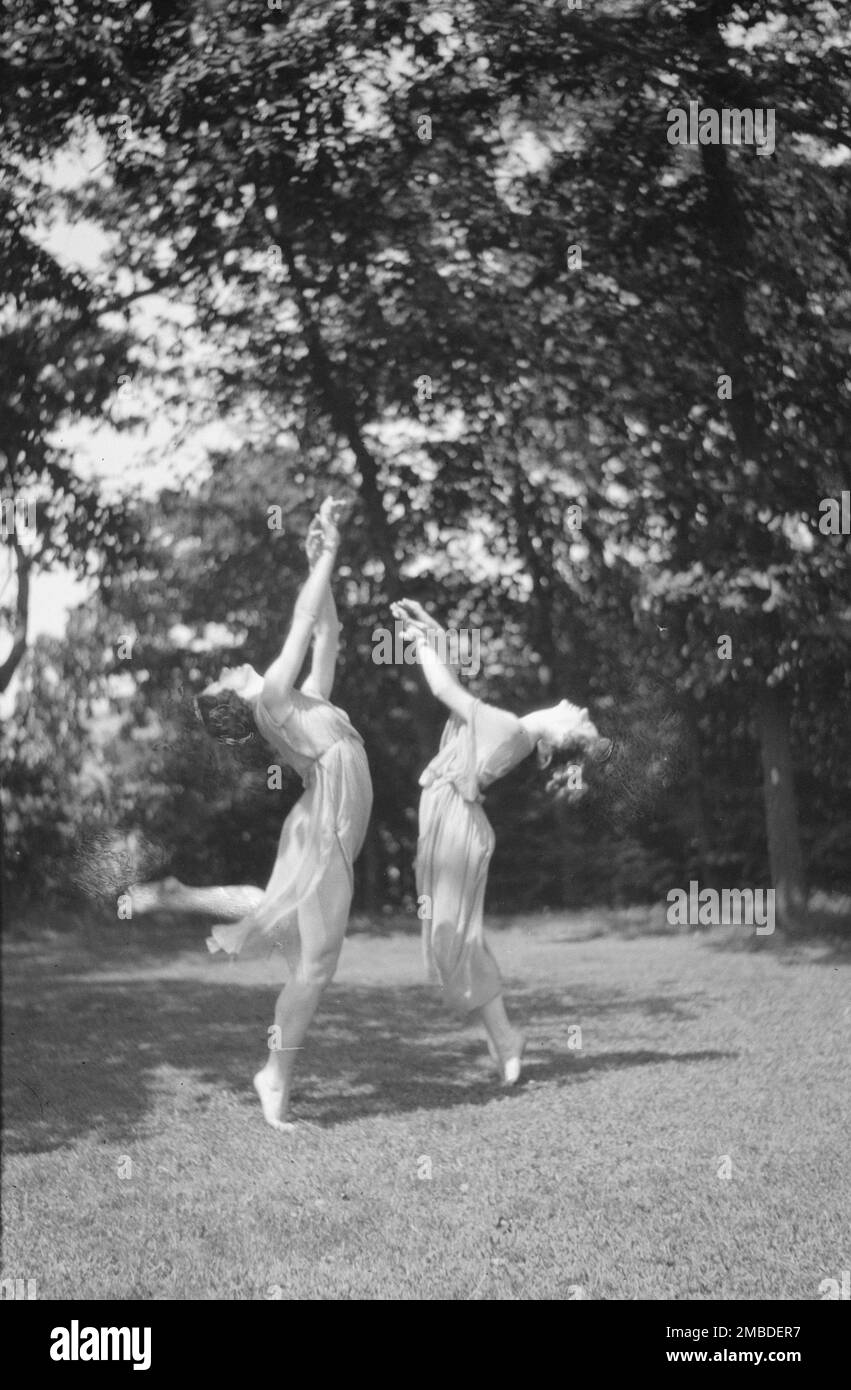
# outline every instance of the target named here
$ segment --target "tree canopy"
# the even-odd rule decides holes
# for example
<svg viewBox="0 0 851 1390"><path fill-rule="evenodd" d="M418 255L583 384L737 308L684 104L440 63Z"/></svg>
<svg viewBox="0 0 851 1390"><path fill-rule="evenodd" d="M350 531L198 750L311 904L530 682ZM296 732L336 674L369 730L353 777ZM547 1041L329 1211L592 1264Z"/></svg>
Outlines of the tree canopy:
<svg viewBox="0 0 851 1390"><path fill-rule="evenodd" d="M822 503L849 488L849 54L837 5L686 0L560 5L462 0L441 10L409 0L261 5L243 0L78 4L73 20L25 0L11 22L2 67L12 275L3 412L31 420L14 467L47 468L50 427L68 411L103 412L134 347L132 306L155 294L189 309L218 417L251 425L244 446L211 454L207 477L186 494L167 491L136 515L128 534L90 498L72 510L79 529L45 559L92 553L119 557L103 571L103 622L132 623L139 632L131 720L144 720L178 670L188 682L225 653L225 642L198 661L197 644L211 622L260 664L280 641L299 572L298 537L325 490L348 490L356 505L341 577L347 642L341 690L368 735L380 793L365 862L371 905L403 892L417 769L433 744L435 723L412 672L375 666L372 635L400 591L436 604L447 621L482 632L486 697L518 707L566 695L595 703L621 744L621 758L584 821L539 799L524 832L510 790L493 814L529 851L525 893L541 896L654 893L675 874L770 873L786 921L800 920L808 882L837 883L848 789L827 749L848 747L849 538L824 533ZM102 157L63 208L103 228L108 248L97 285L44 260L35 232L51 192L31 169L86 138ZM771 112L774 146L670 143L670 113L691 107ZM282 528L267 525L271 506L282 507ZM13 304L16 275L30 286Z"/></svg>

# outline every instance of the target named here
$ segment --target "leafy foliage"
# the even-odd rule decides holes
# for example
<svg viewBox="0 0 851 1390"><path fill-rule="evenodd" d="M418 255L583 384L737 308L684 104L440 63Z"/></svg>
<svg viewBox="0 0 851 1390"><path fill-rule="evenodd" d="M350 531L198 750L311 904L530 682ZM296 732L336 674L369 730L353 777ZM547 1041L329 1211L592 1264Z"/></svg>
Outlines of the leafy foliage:
<svg viewBox="0 0 851 1390"><path fill-rule="evenodd" d="M803 893L802 839L815 881L837 884L849 806L839 770L848 743L849 544L819 531L819 503L849 484L845 436L849 405L848 64L836 7L785 0L743 8L723 0L568 7L466 0L437 15L421 0L266 8L246 0L183 0L173 5L87 2L49 34L44 5L25 0L13 21L3 74L15 99L7 137L18 171L83 128L102 142L103 166L71 201L110 236L104 284L132 283L131 299L156 290L192 311L219 415L265 421L242 450L218 452L191 495L166 492L147 511L138 568L104 576L103 611L139 634L125 731L141 778L145 722L174 723L164 704L178 677L188 689L237 651L263 666L281 639L300 572L297 539L324 491L348 491L356 508L340 583L347 639L338 695L366 735L379 795L363 873L369 905L410 895L415 776L436 742L437 720L408 670L374 666L371 635L401 590L435 606L446 621L481 632L485 667L476 690L515 709L568 696L591 705L622 751L578 811L557 810L532 789L530 768L491 795L494 822L517 856L492 885L497 903L653 896L686 876L771 875L791 908ZM188 872L258 873L282 808L248 768L221 767L234 791L207 798L188 745L170 752L141 801ZM777 150L669 144L667 114L691 101L774 111ZM103 339L104 385L80 385L87 403L102 408L114 357ZM282 506L284 531L267 526L268 506Z"/></svg>

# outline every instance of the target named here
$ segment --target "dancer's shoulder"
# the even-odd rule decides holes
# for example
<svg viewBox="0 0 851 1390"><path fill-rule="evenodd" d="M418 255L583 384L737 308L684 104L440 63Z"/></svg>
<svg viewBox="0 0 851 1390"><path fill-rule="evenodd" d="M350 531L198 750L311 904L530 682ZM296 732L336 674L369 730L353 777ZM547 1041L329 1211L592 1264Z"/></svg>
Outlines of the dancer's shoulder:
<svg viewBox="0 0 851 1390"><path fill-rule="evenodd" d="M497 737L512 736L515 732L520 722L517 716L499 706L482 701L477 701L476 716L477 730Z"/></svg>
<svg viewBox="0 0 851 1390"><path fill-rule="evenodd" d="M297 692L291 692L286 695L275 694L269 691L264 690L259 696L255 704L255 715L258 725L261 729L264 723L270 724L275 728L283 728L292 716L294 709L293 695Z"/></svg>

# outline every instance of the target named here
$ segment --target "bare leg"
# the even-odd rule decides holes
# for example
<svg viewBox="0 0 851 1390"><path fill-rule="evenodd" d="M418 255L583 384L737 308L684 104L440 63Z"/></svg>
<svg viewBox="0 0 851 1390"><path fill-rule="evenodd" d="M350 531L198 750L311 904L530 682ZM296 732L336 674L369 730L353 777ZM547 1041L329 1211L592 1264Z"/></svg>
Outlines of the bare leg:
<svg viewBox="0 0 851 1390"><path fill-rule="evenodd" d="M472 1012L485 1026L490 1054L498 1066L505 1085L514 1085L520 1077L522 1055L525 1045L525 1039L521 1033L512 1027L505 1010L502 995L498 995L494 1000Z"/></svg>
<svg viewBox="0 0 851 1390"><path fill-rule="evenodd" d="M334 860L316 893L299 907L298 919L300 948L294 959L290 961L291 979L279 995L275 1008L276 1046L270 1053L266 1065L255 1075L254 1084L260 1098L265 1119L275 1128L284 1131L294 1128L287 1118L294 1071L298 1055L324 989L333 977L347 924L351 898L349 877L341 860Z"/></svg>
<svg viewBox="0 0 851 1390"><path fill-rule="evenodd" d="M281 992L276 1003L275 1014L276 1033L274 1050L270 1050L269 1059L264 1067L254 1076L254 1085L260 1098L265 1120L278 1131L290 1131L295 1127L287 1118L296 1059L321 997L323 985L305 985L294 977Z"/></svg>
<svg viewBox="0 0 851 1390"><path fill-rule="evenodd" d="M250 885L195 887L185 885L176 878L170 877L154 883L133 885L129 888L134 916L154 911L165 911L196 914L211 917L218 921L239 921L257 906L263 897L263 889Z"/></svg>

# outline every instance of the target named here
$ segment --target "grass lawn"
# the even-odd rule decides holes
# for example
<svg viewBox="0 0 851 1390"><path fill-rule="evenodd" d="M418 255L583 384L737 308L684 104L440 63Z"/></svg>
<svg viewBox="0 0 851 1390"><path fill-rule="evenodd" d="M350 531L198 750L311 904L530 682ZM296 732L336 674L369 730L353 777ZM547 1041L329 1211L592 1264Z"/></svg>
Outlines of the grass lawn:
<svg viewBox="0 0 851 1390"><path fill-rule="evenodd" d="M275 989L266 966L213 960L203 948L204 926L124 923L11 939L5 948L5 1161L2 1278L36 1279L38 1298L201 1299L328 1298L441 1299L819 1299L819 1283L851 1267L851 1145L848 1138L851 956L824 944L792 948L766 937L753 950L732 930L695 935L645 935L639 918L600 913L520 919L491 936L507 982L509 1008L530 1036L525 1085L503 1092L493 1078L483 1041L448 1018L423 978L416 936L354 933L302 1057L294 1135L280 1135L265 1126L249 1078L263 1060Z"/></svg>

